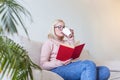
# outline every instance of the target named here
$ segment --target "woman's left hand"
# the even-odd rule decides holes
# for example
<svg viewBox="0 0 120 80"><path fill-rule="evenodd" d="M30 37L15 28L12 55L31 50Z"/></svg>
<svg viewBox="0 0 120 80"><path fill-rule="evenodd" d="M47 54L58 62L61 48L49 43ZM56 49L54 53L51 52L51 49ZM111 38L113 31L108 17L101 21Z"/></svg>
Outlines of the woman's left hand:
<svg viewBox="0 0 120 80"><path fill-rule="evenodd" d="M65 61L62 61L62 64L66 65L70 63L72 60L72 58Z"/></svg>

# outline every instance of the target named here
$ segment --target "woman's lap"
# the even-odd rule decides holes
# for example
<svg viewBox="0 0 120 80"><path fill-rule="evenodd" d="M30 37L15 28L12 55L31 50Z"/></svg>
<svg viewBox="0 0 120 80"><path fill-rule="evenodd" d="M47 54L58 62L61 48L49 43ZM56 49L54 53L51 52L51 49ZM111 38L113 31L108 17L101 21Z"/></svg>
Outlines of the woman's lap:
<svg viewBox="0 0 120 80"><path fill-rule="evenodd" d="M87 80L89 77L89 80L96 80L96 76L97 76L97 80L107 80L107 78L108 78L110 74L109 73L109 69L107 67L103 66L96 67L96 66L92 61L86 60L85 61L81 61L73 62L67 65L61 66L57 68L51 70L51 71L56 73L62 77L65 79L63 80L78 80L82 79L83 80ZM96 75L97 74L99 75Z"/></svg>
<svg viewBox="0 0 120 80"><path fill-rule="evenodd" d="M83 64L86 64L91 61L86 60L85 61L81 61L73 62L67 65L63 66L61 66L50 71L57 73L58 74L66 80L80 80L80 77L82 76L80 76L84 69L86 69L86 66L88 66Z"/></svg>
<svg viewBox="0 0 120 80"><path fill-rule="evenodd" d="M79 66L78 63L80 63L80 61L79 62L74 62L67 65L64 65L64 66L60 66L61 67L55 68L55 69L51 70L52 72L54 72L60 75L60 76L62 76L63 78L67 78L68 76L69 78L73 78L73 76L79 76L80 74L79 74L79 71L77 69L78 69L78 66ZM77 67L77 68L76 68ZM76 77L77 78L77 77ZM67 79L66 79L67 80ZM76 79L77 80L77 79ZM78 80L79 80L79 79Z"/></svg>

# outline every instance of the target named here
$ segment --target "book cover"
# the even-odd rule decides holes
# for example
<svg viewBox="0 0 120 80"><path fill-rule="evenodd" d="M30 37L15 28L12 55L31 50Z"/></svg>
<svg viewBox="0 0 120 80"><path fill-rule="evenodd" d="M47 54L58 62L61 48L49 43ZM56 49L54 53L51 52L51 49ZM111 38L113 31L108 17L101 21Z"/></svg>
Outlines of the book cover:
<svg viewBox="0 0 120 80"><path fill-rule="evenodd" d="M71 58L73 58L74 59L79 57L82 51L85 44L81 44L74 47L71 47L63 45L60 45L59 48L58 53L56 59L63 61L67 60Z"/></svg>

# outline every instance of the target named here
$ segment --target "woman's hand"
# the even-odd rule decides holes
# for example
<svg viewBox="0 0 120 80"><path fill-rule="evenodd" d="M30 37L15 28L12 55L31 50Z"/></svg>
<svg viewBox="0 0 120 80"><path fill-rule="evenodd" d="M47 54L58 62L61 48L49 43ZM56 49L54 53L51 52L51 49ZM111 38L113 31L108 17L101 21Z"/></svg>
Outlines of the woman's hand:
<svg viewBox="0 0 120 80"><path fill-rule="evenodd" d="M65 61L61 61L62 63L62 64L66 65L70 63L72 61L72 57L71 59L69 59Z"/></svg>
<svg viewBox="0 0 120 80"><path fill-rule="evenodd" d="M74 30L72 29L70 29L71 34L67 37L69 38L74 38Z"/></svg>

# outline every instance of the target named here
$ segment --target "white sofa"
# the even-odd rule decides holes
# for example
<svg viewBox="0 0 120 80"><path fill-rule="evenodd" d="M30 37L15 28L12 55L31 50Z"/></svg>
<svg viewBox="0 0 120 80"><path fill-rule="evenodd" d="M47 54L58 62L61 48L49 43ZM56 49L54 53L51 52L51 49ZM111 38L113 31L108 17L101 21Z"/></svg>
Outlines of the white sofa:
<svg viewBox="0 0 120 80"><path fill-rule="evenodd" d="M39 62L40 64L39 60L40 62L40 55L42 44L41 42L37 42L32 40L28 40L28 39L23 37L19 37L20 40L16 42L20 42L18 43L23 46L28 52L28 54L32 60L35 64L40 65ZM119 73L120 69L120 61L98 61L89 54L87 50L83 50L81 55L80 58L82 60L86 59L93 60L95 62L96 62L97 65L105 65L109 67L111 71L111 75L109 80L120 80L120 71ZM42 70L41 71L39 70L33 69L33 72L34 80L63 80L63 78L56 74L50 71Z"/></svg>

